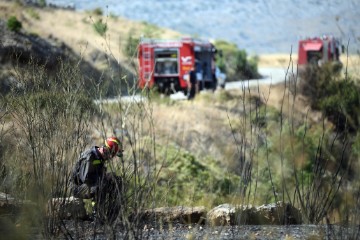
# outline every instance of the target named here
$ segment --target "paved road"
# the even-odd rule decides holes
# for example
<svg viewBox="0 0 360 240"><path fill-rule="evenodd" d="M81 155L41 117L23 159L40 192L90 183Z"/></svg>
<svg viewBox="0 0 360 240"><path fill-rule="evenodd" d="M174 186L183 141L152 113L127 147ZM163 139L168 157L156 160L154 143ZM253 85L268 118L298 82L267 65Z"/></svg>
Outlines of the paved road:
<svg viewBox="0 0 360 240"><path fill-rule="evenodd" d="M259 68L259 73L264 77L260 79L247 80L232 82L227 82L225 86L225 90L236 89L241 89L265 84L269 85L272 84L276 84L285 81L286 73L287 69L283 68ZM145 100L141 96L137 95L132 95L130 96L122 96L121 99L122 101L131 102L136 102ZM188 98L181 92L173 94L169 97L174 100L185 100ZM111 103L119 101L119 98L114 98L112 99L101 100L97 100L94 102L98 104L101 102Z"/></svg>
<svg viewBox="0 0 360 240"><path fill-rule="evenodd" d="M242 89L250 87L254 87L258 85L267 85L280 83L285 81L285 80L287 69L283 68L259 68L259 73L264 77L260 79L245 80L232 82L227 82L225 86L225 90L238 89ZM169 97L174 100L185 100L187 99L185 95L181 92L180 92L173 94Z"/></svg>
<svg viewBox="0 0 360 240"><path fill-rule="evenodd" d="M286 71L286 69L282 68L261 68L260 67L259 72L263 77L264 78L258 79L246 80L226 83L225 89L227 90L231 89L242 88L254 87L253 86L268 84L267 85L280 83L285 81Z"/></svg>

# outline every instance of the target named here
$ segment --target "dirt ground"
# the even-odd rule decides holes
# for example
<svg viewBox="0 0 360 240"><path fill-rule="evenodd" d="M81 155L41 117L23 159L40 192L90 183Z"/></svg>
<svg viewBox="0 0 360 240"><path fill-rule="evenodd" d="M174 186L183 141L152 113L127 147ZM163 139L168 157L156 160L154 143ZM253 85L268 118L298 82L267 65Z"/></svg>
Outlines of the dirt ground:
<svg viewBox="0 0 360 240"><path fill-rule="evenodd" d="M150 239L148 240L162 239L183 240L196 239L200 240L205 239L209 240L230 239L246 240L251 239L256 240L299 240L310 239L314 240L327 239L347 239L351 232L347 232L338 226L328 225L289 225L285 226L271 225L248 225L234 226L212 227L205 225L194 224L190 225L186 225L174 223L170 225L160 226L149 224L143 226L142 231L137 232L139 239ZM82 239L109 239L110 236L116 239L124 239L126 234L126 233L115 227L114 232L108 231L102 226L96 226L96 228L89 222L84 222L80 224L83 231L78 236ZM71 226L73 222L67 222L66 224L71 233L73 230Z"/></svg>

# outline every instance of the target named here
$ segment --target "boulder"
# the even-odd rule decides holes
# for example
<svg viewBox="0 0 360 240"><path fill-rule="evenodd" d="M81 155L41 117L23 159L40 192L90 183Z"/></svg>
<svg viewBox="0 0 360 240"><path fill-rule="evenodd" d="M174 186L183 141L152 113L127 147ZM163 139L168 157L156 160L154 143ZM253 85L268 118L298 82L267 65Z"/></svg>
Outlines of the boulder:
<svg viewBox="0 0 360 240"><path fill-rule="evenodd" d="M279 225L300 224L302 223L302 219L300 210L296 208L289 203L278 202L276 203L267 204L256 207L249 205L240 205L236 206L228 204L223 204L216 207L211 210L207 213L207 223L214 226L233 225Z"/></svg>
<svg viewBox="0 0 360 240"><path fill-rule="evenodd" d="M145 222L150 221L173 222L179 222L184 224L197 223L204 223L206 218L206 211L204 206L197 207L193 207L177 206L175 207L163 207L145 210L142 214L142 218Z"/></svg>
<svg viewBox="0 0 360 240"><path fill-rule="evenodd" d="M15 199L8 194L0 192L0 216L3 215L11 215L15 214L19 212L20 208L19 204L15 201Z"/></svg>
<svg viewBox="0 0 360 240"><path fill-rule="evenodd" d="M207 223L214 226L232 225L234 224L235 216L235 206L228 204L222 204L210 210L207 214Z"/></svg>
<svg viewBox="0 0 360 240"><path fill-rule="evenodd" d="M20 214L27 213L32 210L36 208L36 204L35 203L28 200L25 200L17 199L10 195L2 192L0 192L0 217L4 216L13 217L19 216Z"/></svg>
<svg viewBox="0 0 360 240"><path fill-rule="evenodd" d="M278 201L280 202L270 204L262 205L258 207L257 208L256 217L257 215L257 224L274 225L280 225L301 224L302 220L300 210L296 208L289 203L285 203L281 201Z"/></svg>
<svg viewBox="0 0 360 240"><path fill-rule="evenodd" d="M86 212L85 205L82 199L77 198L70 196L72 197L62 198L53 198L48 202L47 207L47 213L48 217L54 217L62 219L79 219L84 220L88 218L88 216Z"/></svg>

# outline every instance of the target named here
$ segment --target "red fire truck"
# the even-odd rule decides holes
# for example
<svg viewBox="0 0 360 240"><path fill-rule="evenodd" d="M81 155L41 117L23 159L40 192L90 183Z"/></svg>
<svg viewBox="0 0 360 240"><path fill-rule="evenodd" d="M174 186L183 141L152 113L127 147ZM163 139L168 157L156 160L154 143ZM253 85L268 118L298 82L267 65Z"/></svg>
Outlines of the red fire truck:
<svg viewBox="0 0 360 240"><path fill-rule="evenodd" d="M344 53L344 48L341 44L339 39L334 37L326 35L322 37L309 38L299 41L298 56L298 64L300 68L304 67L308 64L315 64L320 65L327 62L331 62L340 63L340 51Z"/></svg>
<svg viewBox="0 0 360 240"><path fill-rule="evenodd" d="M199 84L199 90L215 88L215 82L213 78L214 56L216 52L215 46L208 41L191 38L181 38L183 39L170 40L148 39L141 39L138 50L139 74L139 79L138 86L142 89L147 87L149 88L156 87L160 92L169 94L175 92L182 91L187 92L188 84L186 77L192 66L194 66Z"/></svg>

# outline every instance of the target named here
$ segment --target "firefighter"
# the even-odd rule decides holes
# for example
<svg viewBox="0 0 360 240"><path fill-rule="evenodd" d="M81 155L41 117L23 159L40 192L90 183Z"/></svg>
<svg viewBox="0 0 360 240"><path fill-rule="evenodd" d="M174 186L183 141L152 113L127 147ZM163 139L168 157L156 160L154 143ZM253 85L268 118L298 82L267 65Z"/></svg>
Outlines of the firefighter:
<svg viewBox="0 0 360 240"><path fill-rule="evenodd" d="M100 147L94 146L82 152L73 169L72 180L72 190L74 197L85 199L92 199L95 201L97 192L98 192L100 187L100 183L103 179L107 177L106 172L105 162L111 159L116 156L122 157L123 150L121 141L116 137L110 137L105 140L105 145Z"/></svg>
<svg viewBox="0 0 360 240"><path fill-rule="evenodd" d="M214 55L211 61L211 66L212 82L212 88L214 92L217 89L218 81L216 73L217 68L216 63L216 58Z"/></svg>
<svg viewBox="0 0 360 240"><path fill-rule="evenodd" d="M188 93L188 100L190 100L194 98L195 96L198 82L197 79L195 68L196 67L192 66L189 72L189 76Z"/></svg>

